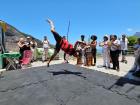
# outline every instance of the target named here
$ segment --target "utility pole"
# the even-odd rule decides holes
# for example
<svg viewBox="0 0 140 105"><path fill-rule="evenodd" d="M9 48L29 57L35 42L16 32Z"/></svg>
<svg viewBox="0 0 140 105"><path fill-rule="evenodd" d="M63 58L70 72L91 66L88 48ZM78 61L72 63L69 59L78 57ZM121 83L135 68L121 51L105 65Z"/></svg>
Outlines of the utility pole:
<svg viewBox="0 0 140 105"><path fill-rule="evenodd" d="M68 37L70 26L70 20L69 20L67 33L67 39L68 41Z"/></svg>
<svg viewBox="0 0 140 105"><path fill-rule="evenodd" d="M90 38L91 36L89 35L88 42L90 45Z"/></svg>

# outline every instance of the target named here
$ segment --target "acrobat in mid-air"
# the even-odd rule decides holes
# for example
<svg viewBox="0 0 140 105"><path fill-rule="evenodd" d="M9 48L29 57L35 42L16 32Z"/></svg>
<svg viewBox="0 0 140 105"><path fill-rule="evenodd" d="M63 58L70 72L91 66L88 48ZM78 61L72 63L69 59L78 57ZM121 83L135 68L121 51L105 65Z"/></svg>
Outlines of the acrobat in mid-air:
<svg viewBox="0 0 140 105"><path fill-rule="evenodd" d="M57 54L58 52L59 54L60 48L62 50L67 54L71 56L77 57L78 53L77 54L78 50L76 50L78 42L79 43L81 43L77 41L74 46L71 44L65 39L58 34L55 30L55 28L53 22L49 19L47 20L51 28L51 31L56 41L55 49L54 53L49 60L47 64L48 68L51 61L52 61Z"/></svg>

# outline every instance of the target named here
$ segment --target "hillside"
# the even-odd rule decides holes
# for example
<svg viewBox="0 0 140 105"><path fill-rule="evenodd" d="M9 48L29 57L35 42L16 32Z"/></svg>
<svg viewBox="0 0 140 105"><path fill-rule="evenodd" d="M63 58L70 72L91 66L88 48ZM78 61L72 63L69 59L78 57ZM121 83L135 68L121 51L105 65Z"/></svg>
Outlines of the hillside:
<svg viewBox="0 0 140 105"><path fill-rule="evenodd" d="M22 37L27 38L25 37L29 36L35 39L35 40L38 44L38 47L42 47L42 42L34 37L32 36L34 35L29 35L22 32L17 29L11 25L7 23L6 22L7 26L7 30L5 34L6 36L5 41L6 39L5 43L6 41L6 49L9 51L17 51L18 50L17 43L20 37Z"/></svg>
<svg viewBox="0 0 140 105"><path fill-rule="evenodd" d="M140 37L140 32L137 32L133 35L139 37Z"/></svg>
<svg viewBox="0 0 140 105"><path fill-rule="evenodd" d="M18 48L17 43L20 37L22 37L26 38L28 36L32 37L34 40L35 38L35 40L37 43L39 48L40 48L44 45L42 45L42 41L34 37L34 35L30 35L20 31L18 29L11 25L7 23L6 22L7 26L7 30L5 34L5 42L6 50L11 51L18 51ZM51 47L54 47L52 44Z"/></svg>

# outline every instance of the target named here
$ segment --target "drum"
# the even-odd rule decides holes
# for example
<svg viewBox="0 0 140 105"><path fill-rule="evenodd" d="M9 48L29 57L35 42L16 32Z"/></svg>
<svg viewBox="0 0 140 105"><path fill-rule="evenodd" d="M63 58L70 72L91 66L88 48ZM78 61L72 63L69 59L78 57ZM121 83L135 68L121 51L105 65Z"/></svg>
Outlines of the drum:
<svg viewBox="0 0 140 105"><path fill-rule="evenodd" d="M85 50L86 62L86 66L92 66L93 64L93 60L92 47L88 46L87 47Z"/></svg>
<svg viewBox="0 0 140 105"><path fill-rule="evenodd" d="M92 66L93 64L93 57L92 52L86 52L86 66Z"/></svg>
<svg viewBox="0 0 140 105"><path fill-rule="evenodd" d="M77 65L82 65L83 64L82 60L82 56L78 56L77 59Z"/></svg>

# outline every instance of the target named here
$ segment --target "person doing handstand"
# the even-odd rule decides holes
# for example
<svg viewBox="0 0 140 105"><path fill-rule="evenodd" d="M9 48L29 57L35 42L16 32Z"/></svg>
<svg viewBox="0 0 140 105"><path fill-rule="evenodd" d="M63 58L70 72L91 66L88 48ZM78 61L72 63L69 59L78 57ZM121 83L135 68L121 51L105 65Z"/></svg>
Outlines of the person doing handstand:
<svg viewBox="0 0 140 105"><path fill-rule="evenodd" d="M49 60L47 64L48 68L50 63L57 54L58 52L59 54L60 49L64 51L64 53L65 53L71 56L77 57L78 52L77 54L78 51L76 49L78 43L79 43L81 42L76 42L74 46L68 42L65 38L61 37L55 30L55 28L53 22L49 19L47 20L51 28L51 31L56 41L55 49L54 53Z"/></svg>

